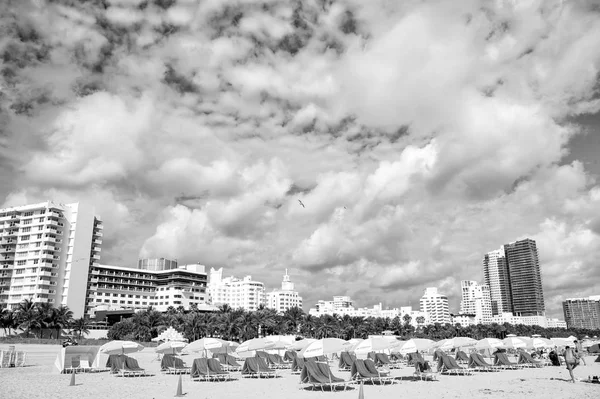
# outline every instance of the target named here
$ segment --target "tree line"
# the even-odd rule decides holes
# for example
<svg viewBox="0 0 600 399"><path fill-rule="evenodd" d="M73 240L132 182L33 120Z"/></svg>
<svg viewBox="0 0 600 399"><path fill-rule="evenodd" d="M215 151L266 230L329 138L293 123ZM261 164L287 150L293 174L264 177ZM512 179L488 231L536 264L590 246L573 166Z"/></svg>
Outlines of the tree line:
<svg viewBox="0 0 600 399"><path fill-rule="evenodd" d="M317 317L307 314L301 308L293 307L279 315L275 310L261 306L257 311L246 311L242 309L233 309L228 305L222 305L217 312L206 313L195 310L185 311L181 306L178 310L172 307L164 313L149 308L111 326L108 332L108 339L134 340L146 342L157 336L166 328L170 326L181 332L190 342L205 337L214 337L240 342L254 338L271 335L295 335L303 337L318 338L334 337L343 339L362 338L388 331L405 339L414 338L426 338L437 340L461 336L479 339L491 337L503 339L509 334L520 336L528 336L538 334L546 338L575 336L580 338L600 336L600 330L545 328L534 326L503 324L481 324L465 327L449 323L424 325L423 320L416 320L417 327L413 326L411 315L396 318L357 317L333 315L325 315Z"/></svg>
<svg viewBox="0 0 600 399"><path fill-rule="evenodd" d="M16 309L12 310L6 309L1 309L0 316L0 327L3 328L5 335L10 335L20 329L24 331L26 338L32 334L38 338L44 338L44 331L49 329L49 336L46 338L60 338L62 329L69 329L77 333L80 337L89 332L90 320L85 318L74 319L73 313L67 306L63 305L56 307L49 303L35 303L27 298L17 305Z"/></svg>

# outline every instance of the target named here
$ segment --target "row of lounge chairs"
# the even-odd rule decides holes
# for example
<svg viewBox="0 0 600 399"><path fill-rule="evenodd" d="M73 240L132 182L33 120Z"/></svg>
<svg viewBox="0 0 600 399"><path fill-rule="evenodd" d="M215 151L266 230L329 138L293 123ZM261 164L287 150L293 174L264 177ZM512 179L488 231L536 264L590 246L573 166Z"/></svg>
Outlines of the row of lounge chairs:
<svg viewBox="0 0 600 399"><path fill-rule="evenodd" d="M110 372L118 376L126 377L147 376L145 369L141 368L138 363L136 359L129 357L125 355L110 355L105 366L110 369Z"/></svg>

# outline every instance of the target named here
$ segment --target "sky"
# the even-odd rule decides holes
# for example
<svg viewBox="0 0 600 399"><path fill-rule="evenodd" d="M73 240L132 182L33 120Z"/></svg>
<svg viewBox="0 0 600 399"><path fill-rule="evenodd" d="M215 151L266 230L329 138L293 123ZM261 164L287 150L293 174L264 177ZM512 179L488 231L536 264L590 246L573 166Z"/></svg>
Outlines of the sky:
<svg viewBox="0 0 600 399"><path fill-rule="evenodd" d="M436 287L450 298L450 311L458 312L461 279L483 281L482 256L506 243L529 237L537 241L548 315L562 318L562 299L597 294L600 274L600 135L600 1L350 0L9 0L0 3L0 204L4 207L44 201L92 203L105 224L101 263L134 267L138 257L163 257L224 269L224 275L251 275L271 289L279 286L286 267L303 297L306 311L320 299L349 294L358 306L417 306L425 287Z"/></svg>

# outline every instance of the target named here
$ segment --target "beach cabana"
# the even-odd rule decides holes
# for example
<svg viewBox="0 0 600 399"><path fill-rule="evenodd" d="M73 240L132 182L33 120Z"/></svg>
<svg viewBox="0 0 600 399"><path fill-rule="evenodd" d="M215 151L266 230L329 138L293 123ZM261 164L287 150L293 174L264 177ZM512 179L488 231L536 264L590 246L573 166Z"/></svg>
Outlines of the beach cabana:
<svg viewBox="0 0 600 399"><path fill-rule="evenodd" d="M55 361L55 366L59 371L61 373L67 373L85 371L92 371L101 369L100 365L99 346L69 346L61 348Z"/></svg>

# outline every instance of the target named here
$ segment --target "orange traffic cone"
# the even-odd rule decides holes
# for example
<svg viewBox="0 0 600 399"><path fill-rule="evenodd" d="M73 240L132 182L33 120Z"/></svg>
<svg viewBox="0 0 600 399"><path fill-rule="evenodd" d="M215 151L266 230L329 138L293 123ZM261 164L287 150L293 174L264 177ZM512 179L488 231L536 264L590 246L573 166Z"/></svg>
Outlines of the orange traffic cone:
<svg viewBox="0 0 600 399"><path fill-rule="evenodd" d="M177 391L175 397L183 397L184 395L182 391L182 378L180 374L179 377L177 388Z"/></svg>
<svg viewBox="0 0 600 399"><path fill-rule="evenodd" d="M359 394L358 399L364 399L363 383L362 380L360 386L359 390Z"/></svg>
<svg viewBox="0 0 600 399"><path fill-rule="evenodd" d="M70 385L68 386L74 386L76 385L75 380L75 372L73 372L72 375L70 382Z"/></svg>

